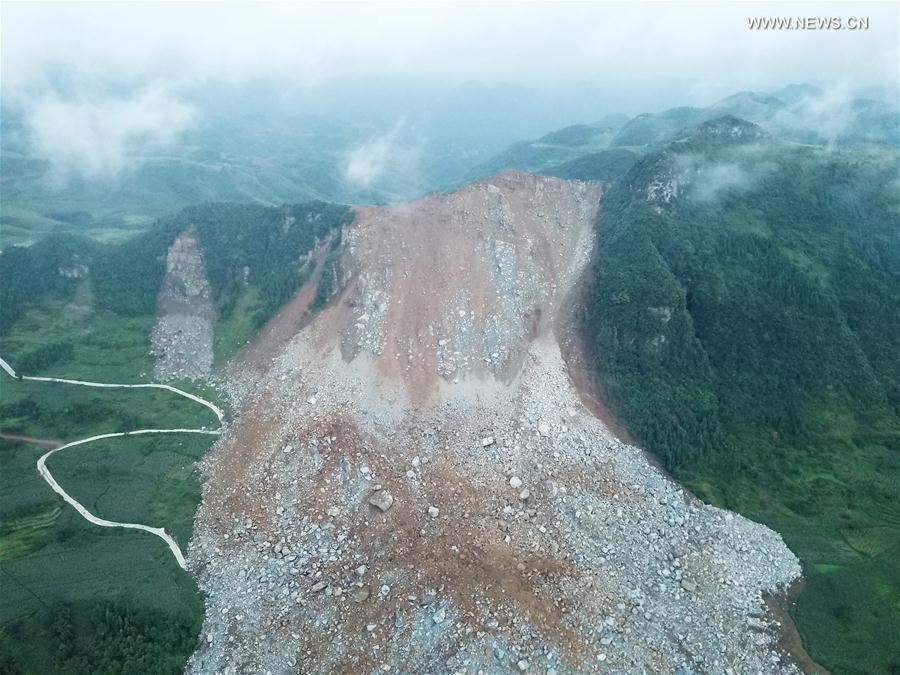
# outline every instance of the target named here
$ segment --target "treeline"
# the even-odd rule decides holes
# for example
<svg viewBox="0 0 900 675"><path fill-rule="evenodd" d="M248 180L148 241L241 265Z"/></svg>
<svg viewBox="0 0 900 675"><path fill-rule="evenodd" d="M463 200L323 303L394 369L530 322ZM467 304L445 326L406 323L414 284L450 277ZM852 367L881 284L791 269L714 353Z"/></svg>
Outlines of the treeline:
<svg viewBox="0 0 900 675"><path fill-rule="evenodd" d="M900 615L900 232L900 196L897 192L898 156L893 150L826 151L768 141L747 145L696 136L640 159L606 194L598 223L598 242L585 323L607 401L637 439L703 498L776 526L805 564L806 589L792 609L809 653L833 672L887 672L900 661L889 618ZM678 181L678 195L669 201L648 199L648 185Z"/></svg>
<svg viewBox="0 0 900 675"><path fill-rule="evenodd" d="M144 607L105 602L76 604L61 603L40 612L40 616L19 620L5 627L0 642L0 674L9 675L39 672L79 675L87 673L98 675L130 675L134 673L181 673L187 659L194 649L200 626L179 614L170 614ZM39 654L23 650L21 645L30 644L27 638L35 629L46 633L48 650Z"/></svg>
<svg viewBox="0 0 900 675"><path fill-rule="evenodd" d="M599 223L599 244L589 312L589 329L596 342L597 364L607 389L637 435L654 447L670 469L708 458L710 452L729 453L723 432L741 425L761 425L780 435L801 433L810 406L844 393L861 411L886 403L900 413L900 263L896 197L883 190L893 178L891 162L867 161L774 145L761 156L723 149L705 156L706 163L743 163L754 185L741 185L712 199L689 192L660 209L647 199L646 184L675 167L672 151L642 160L607 194Z"/></svg>
<svg viewBox="0 0 900 675"><path fill-rule="evenodd" d="M90 264L101 245L87 238L71 235L51 235L30 247L14 246L4 250L0 256L0 332L5 330L25 313L28 307L50 295L68 296L73 292L82 271L82 267Z"/></svg>
<svg viewBox="0 0 900 675"><path fill-rule="evenodd" d="M306 263L311 251L352 218L350 209L341 205L313 202L306 204L280 207L219 203L190 207L157 223L153 228L122 243L103 245L80 236L49 237L29 247L12 247L0 254L0 332L5 331L31 307L39 304L49 297L70 298L80 278L87 275L98 308L132 316L151 314L164 276L167 250L177 235L193 225L197 230L217 312L221 318L231 313L239 296L249 284L258 289L262 304L257 310L257 323L263 322L281 306L307 278L312 268Z"/></svg>

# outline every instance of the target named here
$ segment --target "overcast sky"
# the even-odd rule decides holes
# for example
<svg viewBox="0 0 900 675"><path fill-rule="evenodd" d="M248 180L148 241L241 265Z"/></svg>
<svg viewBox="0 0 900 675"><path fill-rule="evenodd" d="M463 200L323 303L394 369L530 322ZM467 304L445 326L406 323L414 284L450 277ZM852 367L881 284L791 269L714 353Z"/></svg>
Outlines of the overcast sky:
<svg viewBox="0 0 900 675"><path fill-rule="evenodd" d="M5 95L47 87L47 74L62 69L91 80L155 80L173 88L199 82L236 81L262 77L297 83L320 82L349 75L410 76L435 80L539 83L564 79L640 87L676 79L686 84L685 103L698 103L739 90L772 88L791 82L806 82L896 86L898 66L898 3L531 3L390 4L180 3L2 3L2 84ZM868 31L750 31L748 16L868 16Z"/></svg>
<svg viewBox="0 0 900 675"><path fill-rule="evenodd" d="M446 133L480 132L477 150L487 152L574 122L591 122L610 112L636 114L681 105L705 106L739 90L770 91L791 83L816 83L828 91L826 102L847 102L853 90L877 85L898 90L898 3L636 3L487 3L425 4L175 3L1 3L2 102L22 112L30 151L49 160L60 183L74 173L90 178L115 178L138 157L169 148L211 114L227 113L246 102L273 107L279 102L249 94L239 86L262 81L270 86L251 91L275 93L290 112L331 102L324 113L329 119L346 111L372 119L381 114L382 134L366 141L348 160L347 177L366 184L386 157L415 157L396 137L407 121L431 107L446 113L430 130ZM750 30L748 17L824 16L841 18L866 17L870 27L864 31ZM232 94L227 103L207 95L221 85ZM454 84L513 85L488 89L468 86L463 97Z"/></svg>

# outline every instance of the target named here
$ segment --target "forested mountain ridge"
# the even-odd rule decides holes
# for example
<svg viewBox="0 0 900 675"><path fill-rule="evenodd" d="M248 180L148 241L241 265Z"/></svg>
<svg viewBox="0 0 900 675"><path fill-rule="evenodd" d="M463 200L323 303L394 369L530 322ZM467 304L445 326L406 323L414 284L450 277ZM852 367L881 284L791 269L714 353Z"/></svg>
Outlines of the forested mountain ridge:
<svg viewBox="0 0 900 675"><path fill-rule="evenodd" d="M786 140L814 145L848 147L867 145L900 146L900 119L896 105L879 98L852 97L836 92L827 92L810 85L792 85L771 93L742 92L729 96L706 107L681 106L654 113L646 112L630 118L611 115L592 125L575 125L547 134L535 141L516 143L470 172L470 178L487 175L504 168L518 168L566 178L610 181L620 178L640 154L659 149L662 145L693 135L702 124L729 115L758 125L765 133Z"/></svg>
<svg viewBox="0 0 900 675"><path fill-rule="evenodd" d="M900 529L898 478L900 474L900 214L897 151L882 147L829 150L777 140L747 121L726 117L704 123L695 133L645 156L609 189L598 224L598 247L585 326L594 346L598 373L609 403L634 434L701 497L763 521L778 530L805 563L806 587L793 614L812 656L839 672L885 672L896 667L900 656L895 620L900 613Z"/></svg>
<svg viewBox="0 0 900 675"><path fill-rule="evenodd" d="M769 132L787 140L818 145L830 144L845 147L876 143L897 146L900 142L900 124L898 120L896 104L877 99L845 96L835 92L827 92L814 87L794 86L770 94L742 92L727 97L705 108L679 107L657 113L644 113L625 123L610 143L611 147L653 145L672 141L690 134L692 129L704 122L726 115L731 115L756 123Z"/></svg>
<svg viewBox="0 0 900 675"><path fill-rule="evenodd" d="M193 225L198 233L217 314L223 322L233 317L238 300L252 291L256 297L253 307L241 306L241 313L249 314L255 330L290 298L311 272L307 254L353 217L349 207L314 201L306 204L269 207L247 204L211 203L188 208L158 221L153 228L122 243L104 244L80 235L52 235L29 247L12 246L0 254L0 331L6 332L29 309L52 297L70 299L79 283L89 285L96 307L126 316L152 314L165 270L165 253L178 235Z"/></svg>

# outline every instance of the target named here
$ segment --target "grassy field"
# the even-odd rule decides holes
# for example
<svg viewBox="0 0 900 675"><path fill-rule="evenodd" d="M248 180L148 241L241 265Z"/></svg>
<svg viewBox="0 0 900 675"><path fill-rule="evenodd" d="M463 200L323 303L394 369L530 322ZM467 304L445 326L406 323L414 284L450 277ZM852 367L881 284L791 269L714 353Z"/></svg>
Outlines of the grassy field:
<svg viewBox="0 0 900 675"><path fill-rule="evenodd" d="M738 511L777 530L803 563L804 589L788 609L815 659L835 673L900 673L900 496L895 478L900 474L900 428L887 426L849 437L820 438L816 447L789 447L780 459L764 442L745 446L744 476L738 478L728 471L687 473L681 475L691 489L703 499ZM826 639L840 634L841 640Z"/></svg>
<svg viewBox="0 0 900 675"><path fill-rule="evenodd" d="M246 345L249 340L257 332L266 317L258 289L253 286L247 286L237 298L234 309L227 317L217 323L214 336L213 348L215 363L219 364Z"/></svg>
<svg viewBox="0 0 900 675"><path fill-rule="evenodd" d="M0 441L0 672L54 673L181 672L194 645L202 622L202 599L190 577L179 568L167 546L151 534L92 526L63 502L38 475L34 463L45 450L24 442ZM190 537L193 515L201 493L195 464L214 439L188 434L110 439L64 451L47 461L56 479L76 498L100 517L165 527L184 549ZM210 411L170 393L151 390L93 390L71 385L16 381L5 376L0 383L0 430L67 441L103 432L147 427L212 426L217 422ZM0 339L0 354L15 367L41 346L68 335L73 347L71 357L50 364L38 374L114 382L145 382L152 371L148 340L151 317L125 318L100 312L85 314L62 303L50 303L38 311L32 311ZM180 382L180 386L209 398L215 395Z"/></svg>

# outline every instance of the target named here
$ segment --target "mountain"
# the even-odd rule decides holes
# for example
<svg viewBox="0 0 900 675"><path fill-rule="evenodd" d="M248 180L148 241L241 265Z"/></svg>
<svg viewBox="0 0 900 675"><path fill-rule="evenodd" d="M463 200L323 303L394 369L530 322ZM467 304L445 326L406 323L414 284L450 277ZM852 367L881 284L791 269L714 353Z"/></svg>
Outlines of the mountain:
<svg viewBox="0 0 900 675"><path fill-rule="evenodd" d="M867 147L830 150L783 142L749 122L728 117L703 123L698 131L640 159L607 193L598 223L598 244L586 321L605 398L635 437L704 500L736 510L779 531L804 563L805 587L791 610L805 645L814 659L835 672L888 672L896 665L892 621L900 612L896 590L900 572L900 491L900 227L896 149Z"/></svg>
<svg viewBox="0 0 900 675"><path fill-rule="evenodd" d="M656 114L645 113L637 116L624 125L610 143L611 146L640 146L656 144L671 139L684 129L695 124L700 118L702 113L701 109L690 107L679 107Z"/></svg>
<svg viewBox="0 0 900 675"><path fill-rule="evenodd" d="M402 670L581 671L890 672L896 669L900 539L900 208L895 111L877 95L848 101L806 85L766 95L742 92L711 106L566 126L484 161L509 140L412 143L422 129L381 129L327 116L259 118L251 101L195 128L170 155L147 157L108 191L89 181L48 192L48 163L28 153L15 119L3 118L3 249L0 253L0 354L22 373L111 382L168 381L219 403L228 414L222 438L163 442L143 436L55 458L66 484L103 512L166 527L189 555L190 577L149 536L96 530L55 498L34 470L40 444L162 423L193 428L196 419L163 396L47 389L44 382L5 380L0 390L0 553L5 577L0 672L158 672L232 670L376 670L387 662ZM401 151L378 181L350 188L343 173L348 153L383 142ZM452 189L401 202L404 195L457 183L474 166L525 164L540 173L504 169ZM328 194L370 202L350 207L312 198ZM196 196L244 200L187 205Z"/></svg>
<svg viewBox="0 0 900 675"><path fill-rule="evenodd" d="M215 349L218 360L235 350L292 297L296 290L309 280L342 226L352 216L348 207L317 202L271 207L242 204L214 203L188 208L157 222L153 228L122 243L105 244L77 235L52 235L29 247L13 246L0 254L0 277L4 281L0 298L0 334L8 333L28 311L46 306L49 301L72 299L79 287L89 289L93 309L124 317L153 315L165 301L164 284L180 265L203 268L211 314L222 331L217 331ZM196 279L181 278L175 286L184 287L201 283ZM178 260L186 252L188 259Z"/></svg>
<svg viewBox="0 0 900 675"><path fill-rule="evenodd" d="M276 318L232 371L228 387L237 394L235 420L204 461L204 496L192 543L195 568L207 597L206 623L187 672L273 669L286 662L303 671L367 671L386 661L405 672L423 672L438 664L450 671L599 670L673 672L688 662L701 671L725 662L769 672L797 672L776 650L777 631L760 596L786 587L800 572L798 563L774 531L696 501L651 465L639 449L617 440L572 386L564 357L577 285L589 263L602 186L508 170L447 193L433 193L407 204L356 207L354 221L345 227L336 261L338 283L326 305L299 331Z"/></svg>
<svg viewBox="0 0 900 675"><path fill-rule="evenodd" d="M683 106L656 113L644 113L631 118L621 115L609 115L598 123L573 125L545 135L536 141L518 142L470 171L467 178L474 179L507 168L518 168L566 178L609 181L619 178L630 166L629 161L653 148L693 134L702 123L728 116L758 124L766 133L787 140L815 145L856 146L870 144L900 145L900 113L888 97L848 97L804 84L788 86L771 94L739 92L704 108Z"/></svg>
<svg viewBox="0 0 900 675"><path fill-rule="evenodd" d="M590 180L609 182L619 178L625 174L638 159L638 154L622 148L614 148L593 153L589 153L543 170L545 174L567 179Z"/></svg>
<svg viewBox="0 0 900 675"><path fill-rule="evenodd" d="M347 169L352 154L378 135L377 129L360 125L343 125L311 116L246 115L237 119L227 116L206 116L173 147L127 157L126 166L114 176L57 175L52 164L33 154L27 141L3 138L1 191L4 205L0 218L4 245L33 241L50 233L83 233L102 240L116 240L148 228L157 219L190 205L219 201L253 203L269 206L323 199L333 202L384 201L419 193L438 185L411 166L414 153L400 133L388 144L372 147L376 163L359 183L348 178Z"/></svg>
<svg viewBox="0 0 900 675"><path fill-rule="evenodd" d="M628 118L621 115L608 115L598 122L590 125L583 124L573 125L547 134L535 141L517 142L488 161L471 169L466 177L470 180L493 174L504 169L511 168L548 173L588 154L602 151L607 148L616 132ZM572 172L567 168L563 172Z"/></svg>
<svg viewBox="0 0 900 675"><path fill-rule="evenodd" d="M643 146L669 142L688 135L702 122L730 115L756 123L772 134L785 139L817 145L834 144L844 146L870 143L900 145L900 123L896 104L872 99L848 97L834 92L827 92L808 85L790 85L770 95L748 92L742 92L728 97L705 108L676 108L655 114L645 113L625 123L609 146Z"/></svg>

